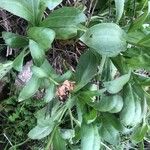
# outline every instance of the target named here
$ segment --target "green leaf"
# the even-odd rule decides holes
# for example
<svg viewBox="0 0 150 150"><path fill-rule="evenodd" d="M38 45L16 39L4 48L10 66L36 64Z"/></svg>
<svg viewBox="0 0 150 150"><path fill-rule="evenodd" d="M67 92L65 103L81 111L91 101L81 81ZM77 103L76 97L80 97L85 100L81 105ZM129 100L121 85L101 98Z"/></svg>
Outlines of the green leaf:
<svg viewBox="0 0 150 150"><path fill-rule="evenodd" d="M52 42L53 42L55 37L55 33L52 29L41 27L32 27L27 31L29 38L30 38L40 45L41 48L45 50L46 50L51 47Z"/></svg>
<svg viewBox="0 0 150 150"><path fill-rule="evenodd" d="M9 61L5 63L4 64L0 63L0 80L12 69L13 63L12 61Z"/></svg>
<svg viewBox="0 0 150 150"><path fill-rule="evenodd" d="M115 0L116 10L116 18L118 23L121 18L124 10L124 6L125 0Z"/></svg>
<svg viewBox="0 0 150 150"><path fill-rule="evenodd" d="M22 18L23 18L28 21L34 25L38 25L44 10L43 9L41 6L42 5L40 0L1 0L0 3L1 8L2 8L8 11L13 14Z"/></svg>
<svg viewBox="0 0 150 150"><path fill-rule="evenodd" d="M119 95L109 95L111 96L102 95L100 100L99 102L89 103L87 103L95 109L102 112L106 112L115 113L120 112L123 106L123 100L121 96Z"/></svg>
<svg viewBox="0 0 150 150"><path fill-rule="evenodd" d="M126 35L124 31L117 25L113 23L102 23L93 26L87 30L85 34L80 38L81 41L91 48L92 48L98 52L98 53L102 55L106 55L108 57L112 57L117 55L121 52L126 50Z"/></svg>
<svg viewBox="0 0 150 150"><path fill-rule="evenodd" d="M61 0L45 0L46 4L50 10L52 10L63 1Z"/></svg>
<svg viewBox="0 0 150 150"><path fill-rule="evenodd" d="M78 25L80 23L85 22L86 17L85 16L82 11L81 11L78 9L74 7L64 7L59 9L58 9L54 11L40 24L43 26L52 28L51 27L57 28L64 27L68 28L67 27Z"/></svg>
<svg viewBox="0 0 150 150"><path fill-rule="evenodd" d="M61 129L61 134L63 138L64 139L68 139L68 140L73 138L74 136L75 138L75 130L71 129Z"/></svg>
<svg viewBox="0 0 150 150"><path fill-rule="evenodd" d="M146 36L144 32L140 30L135 30L137 31L129 32L127 35L127 42L128 42L134 45L138 45L138 42L144 38Z"/></svg>
<svg viewBox="0 0 150 150"><path fill-rule="evenodd" d="M60 78L59 77L56 73L55 71L47 60L45 60L43 64L40 66L48 75L54 79Z"/></svg>
<svg viewBox="0 0 150 150"><path fill-rule="evenodd" d="M22 90L19 95L18 101L20 102L21 101L25 100L29 98L35 94L39 88L40 84L40 80L35 76L32 76L31 78Z"/></svg>
<svg viewBox="0 0 150 150"><path fill-rule="evenodd" d="M66 143L64 139L62 137L60 133L60 131L58 127L55 131L55 133L53 139L53 144L54 150L66 150Z"/></svg>
<svg viewBox="0 0 150 150"><path fill-rule="evenodd" d="M44 97L44 100L47 104L49 102L55 97L56 89L55 85L51 83L48 88L47 88L45 93L46 93Z"/></svg>
<svg viewBox="0 0 150 150"><path fill-rule="evenodd" d="M145 109L145 106L142 106L142 102L143 104L144 105L144 101L143 103L144 99L142 99L135 93L134 92L135 106L135 116L132 124L134 125L132 126L139 124L142 120L144 111L148 110L147 109L146 107Z"/></svg>
<svg viewBox="0 0 150 150"><path fill-rule="evenodd" d="M143 139L144 141L144 138L148 130L148 125L147 124L143 124L141 127L141 125L136 127L135 128L131 136L131 140L135 143L138 143L142 141Z"/></svg>
<svg viewBox="0 0 150 150"><path fill-rule="evenodd" d="M144 23L149 13L148 12L147 10L145 13L144 13L134 21L131 25L129 29L129 32L132 32L140 28Z"/></svg>
<svg viewBox="0 0 150 150"><path fill-rule="evenodd" d="M34 21L33 20L33 14L31 10L28 5L29 5L26 0L21 0L23 1L17 0L1 0L0 3L0 7L10 12L15 15L25 19L30 22ZM31 5L31 2L30 3Z"/></svg>
<svg viewBox="0 0 150 150"><path fill-rule="evenodd" d="M134 113L136 112L135 109L136 111L135 101L133 93L133 90L130 84L126 86L125 86L123 91L124 105L122 110L120 114L120 119L123 124L127 126L129 125L133 125L134 124L133 120L134 120L136 114Z"/></svg>
<svg viewBox="0 0 150 150"><path fill-rule="evenodd" d="M81 23L86 21L86 17L84 13L80 10L74 7L64 7L59 9L58 9L52 12L41 24L41 26L48 27L52 29L56 32L56 38L61 39L65 39L72 38L76 33L78 28L77 25Z"/></svg>
<svg viewBox="0 0 150 150"><path fill-rule="evenodd" d="M20 71L18 72L22 71L23 63L25 50L23 50L15 59L13 62L13 68L18 71Z"/></svg>
<svg viewBox="0 0 150 150"><path fill-rule="evenodd" d="M28 39L26 37L10 32L2 32L2 36L5 41L6 44L12 48L20 48L28 45Z"/></svg>
<svg viewBox="0 0 150 150"><path fill-rule="evenodd" d="M84 119L87 124L89 124L95 121L97 117L97 111L93 109L84 115Z"/></svg>
<svg viewBox="0 0 150 150"><path fill-rule="evenodd" d="M61 39L65 40L75 37L77 34L77 29L78 31L77 27L69 27L69 25L66 29L66 27L57 28L53 28L53 29L56 33L56 37L57 39Z"/></svg>
<svg viewBox="0 0 150 150"><path fill-rule="evenodd" d="M69 70L67 71L56 79L58 83L59 82L64 82L62 81L69 80L70 79L73 73L71 70Z"/></svg>
<svg viewBox="0 0 150 150"><path fill-rule="evenodd" d="M130 73L123 75L120 77L114 80L106 82L104 82L104 86L107 90L108 92L113 94L117 93L122 90L123 86L129 81L130 77Z"/></svg>
<svg viewBox="0 0 150 150"><path fill-rule="evenodd" d="M41 78L48 78L48 74L44 71L45 70L40 67L34 66L33 65L31 69L32 71L32 72L36 77Z"/></svg>
<svg viewBox="0 0 150 150"><path fill-rule="evenodd" d="M139 69L144 68L142 69L150 70L150 64L149 63L150 55L144 54L146 55L143 54L141 55L140 55L136 57L132 57L131 59L127 60L127 63L129 66L130 67L133 69Z"/></svg>
<svg viewBox="0 0 150 150"><path fill-rule="evenodd" d="M84 123L83 123L81 127L81 150L99 150L100 148L100 137L99 135L97 126L94 124L88 124L88 125Z"/></svg>
<svg viewBox="0 0 150 150"><path fill-rule="evenodd" d="M38 139L38 140L43 138L47 136L52 132L54 125L53 124L50 126L42 126L38 125L31 130L28 134L28 137L32 139Z"/></svg>
<svg viewBox="0 0 150 150"><path fill-rule="evenodd" d="M32 57L34 61L37 66L41 66L43 63L45 59L45 54L44 50L40 47L38 43L32 40L29 41L29 46L31 54Z"/></svg>
<svg viewBox="0 0 150 150"><path fill-rule="evenodd" d="M116 145L120 142L120 135L119 131L121 130L121 126L118 120L112 115L108 114L104 114L102 120L102 124L99 131L101 138L105 140L106 141L111 144ZM114 119L116 120L113 120Z"/></svg>
<svg viewBox="0 0 150 150"><path fill-rule="evenodd" d="M42 127L52 126L56 125L56 120L57 122L60 117L62 113L63 109L62 107L59 111L58 108L59 110L59 105L58 103L54 104L53 102L52 108L50 108L51 113L48 113L47 107L45 107L38 111L36 115L37 121L37 125L41 126Z"/></svg>
<svg viewBox="0 0 150 150"><path fill-rule="evenodd" d="M147 47L149 48L150 46L150 34L147 35L142 39L137 43L142 46Z"/></svg>
<svg viewBox="0 0 150 150"><path fill-rule="evenodd" d="M28 5L29 9L30 9L33 15L33 17L32 24L35 25L39 25L40 22L45 9L44 7L44 10L41 2L41 0L25 0Z"/></svg>
<svg viewBox="0 0 150 150"><path fill-rule="evenodd" d="M105 91L106 93L106 89L100 89L102 90L96 90L92 91L88 90L86 91L81 91L79 97L81 100L87 103L91 106L93 106L93 104L90 104L91 101L92 103L94 98L95 100L95 96L99 96L103 94Z"/></svg>
<svg viewBox="0 0 150 150"><path fill-rule="evenodd" d="M83 87L96 75L97 71L98 60L96 56L92 53L89 51L86 52L82 55L80 59L77 67L75 76L76 78L76 82L77 82L76 84L75 91L77 91L81 89Z"/></svg>

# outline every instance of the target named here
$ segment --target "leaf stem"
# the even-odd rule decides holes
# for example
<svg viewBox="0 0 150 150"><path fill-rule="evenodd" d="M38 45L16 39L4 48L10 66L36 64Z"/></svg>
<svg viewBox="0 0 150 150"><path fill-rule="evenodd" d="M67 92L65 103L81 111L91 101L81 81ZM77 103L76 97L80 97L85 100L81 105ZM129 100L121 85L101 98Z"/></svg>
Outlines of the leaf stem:
<svg viewBox="0 0 150 150"><path fill-rule="evenodd" d="M52 142L52 140L58 125L56 125L53 130L51 135L50 136L49 141L48 139L48 144L46 146L45 150L50 150L50 146Z"/></svg>
<svg viewBox="0 0 150 150"><path fill-rule="evenodd" d="M107 148L105 149L112 150L112 149L107 146L107 145L102 142L100 143L105 147Z"/></svg>
<svg viewBox="0 0 150 150"><path fill-rule="evenodd" d="M73 118L72 113L70 108L68 109L69 113L71 122L71 127L73 130Z"/></svg>
<svg viewBox="0 0 150 150"><path fill-rule="evenodd" d="M28 142L29 141L31 140L28 138L26 140L20 143L9 148L9 150L13 150L18 147Z"/></svg>
<svg viewBox="0 0 150 150"><path fill-rule="evenodd" d="M50 150L50 146L52 142L53 138L54 135L56 130L59 125L59 123L54 127L54 128L51 135L50 136L50 137L48 141L48 145L47 143L45 150ZM62 118L64 115L67 109L67 107L64 107L64 109L60 115L60 117L58 121L59 122L63 119Z"/></svg>
<svg viewBox="0 0 150 150"><path fill-rule="evenodd" d="M55 81L55 80L50 77L49 76L49 80L55 84L55 85L59 85L59 83Z"/></svg>
<svg viewBox="0 0 150 150"><path fill-rule="evenodd" d="M101 60L99 68L98 75L100 75L100 77L101 77L105 63L107 57L104 55L103 55Z"/></svg>

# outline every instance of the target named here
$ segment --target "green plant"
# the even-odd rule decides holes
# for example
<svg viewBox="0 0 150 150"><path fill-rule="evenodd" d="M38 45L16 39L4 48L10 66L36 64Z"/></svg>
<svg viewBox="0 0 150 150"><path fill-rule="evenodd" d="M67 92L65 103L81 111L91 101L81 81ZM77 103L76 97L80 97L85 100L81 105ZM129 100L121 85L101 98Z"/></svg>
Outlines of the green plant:
<svg viewBox="0 0 150 150"><path fill-rule="evenodd" d="M17 100L21 102L28 99L36 93L40 87L46 90L44 98L45 107L38 111L36 115L37 120L37 124L28 134L29 138L39 140L47 136L49 137L46 150L52 147L57 150L74 149L88 150L110 149L124 148L127 143L143 143L144 139L148 138L147 134L149 130L149 124L148 120L149 114L149 94L145 88L150 85L149 78L136 74L134 70L143 68L149 70L150 66L149 62L150 54L149 50L150 32L150 27L143 27L143 24L149 23L149 10L150 2L147 0L142 0L137 2L133 1L115 0L114 3L108 0L97 3L105 5L103 9L97 5L99 13L87 19L84 13L83 7L65 7L57 9L52 12L45 18L43 13L48 6L51 10L62 1L36 0L0 0L0 7L28 21L27 35L23 36L8 32L3 32L3 37L7 45L13 48L19 48L23 49L15 60L1 65L0 72L0 79L12 68L18 71L22 71L23 61L24 57L30 53L34 62L32 68L32 76L30 80L21 91ZM81 56L75 72L75 74L69 70L62 75L57 74L46 59L46 53L55 39L68 40L73 38L82 41L87 47L86 52ZM67 90L62 99L57 92L60 86L64 86L64 81L75 81L73 90ZM49 110L46 109L46 105L49 105Z"/></svg>

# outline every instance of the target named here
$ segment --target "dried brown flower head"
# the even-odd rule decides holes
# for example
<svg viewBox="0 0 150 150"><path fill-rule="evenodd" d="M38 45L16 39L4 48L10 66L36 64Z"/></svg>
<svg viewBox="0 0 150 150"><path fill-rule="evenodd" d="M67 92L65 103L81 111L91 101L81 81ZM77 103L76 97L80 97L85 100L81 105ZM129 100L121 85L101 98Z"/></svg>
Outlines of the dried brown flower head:
<svg viewBox="0 0 150 150"><path fill-rule="evenodd" d="M75 82L70 81L66 80L62 83L63 84L59 86L56 91L56 96L58 96L61 101L65 101L67 98L70 92L73 91L75 83Z"/></svg>

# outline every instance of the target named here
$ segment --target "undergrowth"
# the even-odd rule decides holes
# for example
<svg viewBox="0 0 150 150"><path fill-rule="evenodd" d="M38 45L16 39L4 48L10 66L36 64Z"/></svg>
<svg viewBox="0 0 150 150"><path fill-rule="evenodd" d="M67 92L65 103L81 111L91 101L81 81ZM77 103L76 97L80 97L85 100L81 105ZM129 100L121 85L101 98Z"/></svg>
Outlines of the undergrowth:
<svg viewBox="0 0 150 150"><path fill-rule="evenodd" d="M0 0L2 35L0 49L0 97L1 101L0 106L0 120L1 124L0 143L1 149L26 149L37 150L41 149L48 150L101 150L106 149L110 150L137 149L149 149L149 132L150 78L149 74L150 66L150 14L150 1L146 0L104 0L100 1L96 0L87 1L37 0Z"/></svg>

